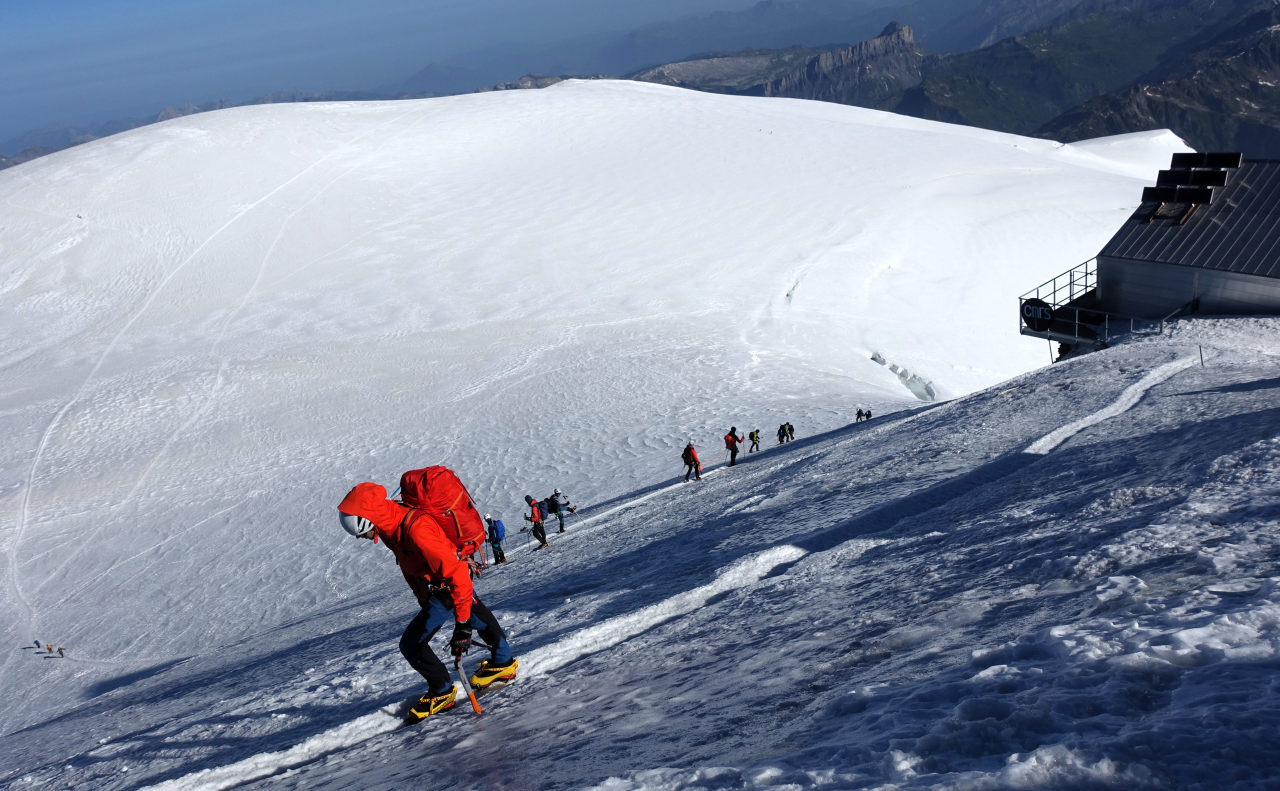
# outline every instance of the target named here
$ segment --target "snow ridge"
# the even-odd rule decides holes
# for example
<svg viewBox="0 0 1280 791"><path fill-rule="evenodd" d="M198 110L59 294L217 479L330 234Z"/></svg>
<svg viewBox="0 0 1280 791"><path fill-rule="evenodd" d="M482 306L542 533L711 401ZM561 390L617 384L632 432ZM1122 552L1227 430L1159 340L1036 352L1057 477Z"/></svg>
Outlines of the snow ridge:
<svg viewBox="0 0 1280 791"><path fill-rule="evenodd" d="M1123 413L1131 408L1152 388L1195 363L1195 358L1188 357L1163 364L1145 375L1141 380L1127 388L1116 401L1106 407L1078 420L1063 426L1037 440L1028 447L1025 452L1038 455L1048 454L1062 443L1083 430Z"/></svg>

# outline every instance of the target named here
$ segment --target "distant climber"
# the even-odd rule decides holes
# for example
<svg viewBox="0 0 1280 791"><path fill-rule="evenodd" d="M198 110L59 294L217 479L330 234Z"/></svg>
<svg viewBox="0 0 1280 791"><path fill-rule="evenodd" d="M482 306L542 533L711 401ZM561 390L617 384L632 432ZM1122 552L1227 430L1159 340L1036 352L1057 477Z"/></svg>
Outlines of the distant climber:
<svg viewBox="0 0 1280 791"><path fill-rule="evenodd" d="M691 439L682 452L681 456L686 468L684 480L688 482L691 474L695 476L695 480L700 480L701 465L695 448Z"/></svg>
<svg viewBox="0 0 1280 791"><path fill-rule="evenodd" d="M730 428L729 432L724 437L725 446L730 455L728 466L734 466L736 463L736 458L739 452L738 445L744 441L744 437L737 433L736 426Z"/></svg>
<svg viewBox="0 0 1280 791"><path fill-rule="evenodd" d="M559 520L559 532L565 532L565 513L571 514L576 513L576 507L571 504L567 496L563 494L559 488L555 488L553 495L544 500L547 506L548 512Z"/></svg>
<svg viewBox="0 0 1280 791"><path fill-rule="evenodd" d="M789 422L785 423L787 434L787 441L789 442L795 439L795 433L794 426Z"/></svg>
<svg viewBox="0 0 1280 791"><path fill-rule="evenodd" d="M754 452L759 450L759 445L761 434L758 428L752 431L747 435L751 443L748 452Z"/></svg>
<svg viewBox="0 0 1280 791"><path fill-rule="evenodd" d="M778 444L780 445L786 443L787 434L786 423L780 425L777 431Z"/></svg>
<svg viewBox="0 0 1280 791"><path fill-rule="evenodd" d="M489 514L485 514L484 518L488 529L488 537L492 550L494 558L494 565L507 563L501 543L505 536L505 527L501 520L495 519Z"/></svg>
<svg viewBox="0 0 1280 791"><path fill-rule="evenodd" d="M542 549L548 545L545 532L544 521L548 514L548 507L545 503L537 501L530 495L526 495L524 499L531 509L530 515L524 517L525 521L530 522L532 526L531 531L533 536L540 544L535 550Z"/></svg>

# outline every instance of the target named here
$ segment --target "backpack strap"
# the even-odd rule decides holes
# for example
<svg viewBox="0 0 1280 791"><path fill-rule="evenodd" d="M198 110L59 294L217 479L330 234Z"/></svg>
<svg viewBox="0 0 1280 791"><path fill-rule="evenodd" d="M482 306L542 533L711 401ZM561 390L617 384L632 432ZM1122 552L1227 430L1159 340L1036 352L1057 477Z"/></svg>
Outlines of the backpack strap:
<svg viewBox="0 0 1280 791"><path fill-rule="evenodd" d="M407 539L407 533L418 520L425 516L438 526L439 524L426 510L409 508L398 525L398 532L394 543L404 551L410 551L421 558L421 553L413 542Z"/></svg>
<svg viewBox="0 0 1280 791"><path fill-rule="evenodd" d="M464 499L466 500L468 505L472 507L470 500L469 494L463 486L461 490L452 502L445 508L444 513L452 519L454 526L455 534L459 540L464 538L460 521L455 510Z"/></svg>
<svg viewBox="0 0 1280 791"><path fill-rule="evenodd" d="M407 510L399 525L401 533L407 530L422 516L430 516L426 510L414 508L406 506Z"/></svg>
<svg viewBox="0 0 1280 791"><path fill-rule="evenodd" d="M426 509L418 509L410 508L401 521L400 526L401 531L407 530L419 519L424 516L430 518L442 531L446 528L437 521ZM453 521L456 533L460 540L463 536L460 523L455 513L451 509L445 511ZM473 552L479 545L473 542L469 542ZM458 551L460 556L464 550L460 549Z"/></svg>

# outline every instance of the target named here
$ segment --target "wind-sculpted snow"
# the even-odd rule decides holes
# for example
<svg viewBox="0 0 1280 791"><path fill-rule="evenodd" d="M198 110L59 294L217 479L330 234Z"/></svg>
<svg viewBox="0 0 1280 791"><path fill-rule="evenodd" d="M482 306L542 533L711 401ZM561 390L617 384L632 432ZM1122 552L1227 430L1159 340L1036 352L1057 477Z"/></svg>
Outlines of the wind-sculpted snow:
<svg viewBox="0 0 1280 791"><path fill-rule="evenodd" d="M1280 373L1275 321L1201 322L1179 324L1176 336L1126 344L1014 379L971 397L892 414L747 456L736 468L716 467L697 484L667 480L614 503L583 507L546 551L531 553L516 528L506 543L511 563L491 569L479 582L481 595L498 612L525 667L521 679L489 700L480 719L465 708L399 731L391 713L422 688L395 653L395 638L414 610L399 581L234 645L106 684L77 710L5 737L8 754L24 756L5 778L11 787L49 783L106 788L359 787L691 789L702 788L977 788L1050 787L1257 788L1280 762L1272 735L1280 722L1280 696L1271 681L1280 661L1280 421L1274 395ZM1072 436L1047 454L1025 453L1034 440L1074 423ZM390 563L383 550L351 541L348 549Z"/></svg>
<svg viewBox="0 0 1280 791"><path fill-rule="evenodd" d="M1278 323L1273 319L1180 321L1165 334L1043 368L1047 348L1014 335L1013 296L1095 253L1179 143L1162 132L1071 147L814 103L706 96L653 86L600 83L420 102L252 107L177 120L53 155L0 174L0 432L0 541L5 552L0 787L599 788L1258 787L1275 775L1277 552ZM491 698L481 719L462 708L411 729L391 730L398 707L424 690L395 647L416 607L386 549L346 538L333 519L336 501L361 479L394 486L402 471L433 462L454 466L485 509L507 521L509 564L490 569L477 585L523 661L522 679ZM546 551L531 552L520 501L559 486L581 507ZM763 431L763 448L727 468L721 439L730 426ZM703 480L684 484L678 450L692 437L707 464ZM937 398L922 402L873 352ZM797 440L779 446L773 430L793 422Z"/></svg>

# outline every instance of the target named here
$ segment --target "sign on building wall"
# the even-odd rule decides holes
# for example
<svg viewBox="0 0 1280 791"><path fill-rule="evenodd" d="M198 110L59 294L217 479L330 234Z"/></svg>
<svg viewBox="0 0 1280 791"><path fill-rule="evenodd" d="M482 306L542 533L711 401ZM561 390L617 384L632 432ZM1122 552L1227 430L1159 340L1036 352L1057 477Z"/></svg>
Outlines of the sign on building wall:
<svg viewBox="0 0 1280 791"><path fill-rule="evenodd" d="M1023 301L1021 308L1021 318L1028 328L1036 332L1043 332L1049 329L1053 319L1053 309L1045 302L1037 298L1031 298Z"/></svg>

